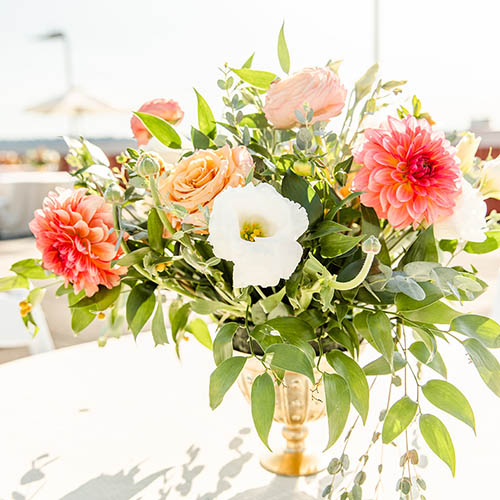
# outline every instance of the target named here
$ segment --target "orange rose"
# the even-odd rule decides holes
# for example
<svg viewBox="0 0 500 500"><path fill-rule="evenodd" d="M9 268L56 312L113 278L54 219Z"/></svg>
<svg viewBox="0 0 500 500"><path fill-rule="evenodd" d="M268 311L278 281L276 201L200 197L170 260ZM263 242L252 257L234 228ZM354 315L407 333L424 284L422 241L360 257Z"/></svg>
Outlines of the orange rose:
<svg viewBox="0 0 500 500"><path fill-rule="evenodd" d="M159 185L160 191L166 201L180 205L186 209L189 213L182 221L172 216L173 225L178 228L182 222L199 226L205 226L206 222L200 208L208 207L210 209L215 197L228 186L235 187L244 184L247 177L254 165L250 154L243 145L232 149L227 145L217 150L200 150L179 162L168 176L161 178Z"/></svg>

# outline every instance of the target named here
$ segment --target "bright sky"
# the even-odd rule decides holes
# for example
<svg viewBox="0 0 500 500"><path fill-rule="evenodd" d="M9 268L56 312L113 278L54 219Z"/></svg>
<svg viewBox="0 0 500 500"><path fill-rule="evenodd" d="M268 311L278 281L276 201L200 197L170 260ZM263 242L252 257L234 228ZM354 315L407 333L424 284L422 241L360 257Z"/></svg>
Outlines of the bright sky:
<svg viewBox="0 0 500 500"><path fill-rule="evenodd" d="M255 50L254 68L279 72L276 52L277 34L284 18L293 71L343 58L340 76L349 88L373 61L372 0L181 0L1 0L0 63L0 139L56 136L67 132L68 118L25 113L23 109L61 94L65 89L61 41L36 41L33 36L52 30L64 30L72 40L75 82L92 95L122 109L135 109L144 101L158 97L175 98L186 112L183 128L196 121L194 87L205 97L216 113L221 110L217 68L225 62L238 66ZM386 79L408 79L410 92L417 92L423 104L442 128L467 128L471 118L491 118L494 126L500 129L500 75L498 31L500 3L492 0L406 0L380 0L380 57L382 76ZM86 116L80 130L87 136L130 136L127 114Z"/></svg>

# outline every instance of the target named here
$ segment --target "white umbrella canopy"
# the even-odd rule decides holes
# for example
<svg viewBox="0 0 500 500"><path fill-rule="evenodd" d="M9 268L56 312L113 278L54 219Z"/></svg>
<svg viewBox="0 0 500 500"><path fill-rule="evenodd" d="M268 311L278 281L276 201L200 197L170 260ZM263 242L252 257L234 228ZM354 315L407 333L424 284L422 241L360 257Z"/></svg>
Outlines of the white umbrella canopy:
<svg viewBox="0 0 500 500"><path fill-rule="evenodd" d="M121 112L122 110L117 109L85 93L77 87L72 87L62 95L37 105L26 108L26 111L47 114L54 114L77 115L95 113L102 113Z"/></svg>

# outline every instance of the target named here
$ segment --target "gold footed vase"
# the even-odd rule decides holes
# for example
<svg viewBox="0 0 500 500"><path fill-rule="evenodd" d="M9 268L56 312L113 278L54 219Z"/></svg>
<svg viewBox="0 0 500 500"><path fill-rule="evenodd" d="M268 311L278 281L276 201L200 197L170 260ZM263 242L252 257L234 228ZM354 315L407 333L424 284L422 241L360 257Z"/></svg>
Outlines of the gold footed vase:
<svg viewBox="0 0 500 500"><path fill-rule="evenodd" d="M294 372L286 371L284 377L283 383L279 385L275 384L275 405L274 421L284 424L282 434L286 442L285 448L282 452L269 453L261 459L260 464L267 470L274 473L287 476L305 476L315 474L325 469L326 465L321 454L311 454L306 452L305 441L308 434L308 430L305 424L316 420L326 415L324 400L324 389L322 380L315 389L311 382L306 376ZM251 358L247 362L238 380L238 384L246 399L250 402L252 384L256 377L264 372L262 365L257 359ZM315 380L321 380L319 372L315 371Z"/></svg>

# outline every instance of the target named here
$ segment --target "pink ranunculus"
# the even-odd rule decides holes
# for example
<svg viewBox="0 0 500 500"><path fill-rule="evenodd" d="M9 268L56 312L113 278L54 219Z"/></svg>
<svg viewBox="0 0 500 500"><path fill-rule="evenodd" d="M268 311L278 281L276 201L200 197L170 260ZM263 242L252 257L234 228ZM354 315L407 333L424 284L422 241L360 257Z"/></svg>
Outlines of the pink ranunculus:
<svg viewBox="0 0 500 500"><path fill-rule="evenodd" d="M61 190L49 193L43 203L43 208L36 211L34 219L30 222L29 226L36 239L36 246L42 254L42 261L45 268L64 278L66 286L72 283L76 294L84 289L87 296L91 296L98 291L98 286L103 285L111 289L119 284L120 276L127 272L128 268L116 265L111 269L111 261L120 257L122 250L116 250L117 234L109 231L113 227L112 214L112 207L97 195L86 195L86 189L82 188L75 190Z"/></svg>
<svg viewBox="0 0 500 500"><path fill-rule="evenodd" d="M138 112L142 112L157 116L173 124L179 123L184 118L184 113L178 103L173 100L167 100L162 98L158 98L146 102L139 108ZM131 127L133 134L136 139L139 147L146 144L152 136L143 124L141 120L134 115L131 119Z"/></svg>
<svg viewBox="0 0 500 500"><path fill-rule="evenodd" d="M369 207L373 207L380 218L386 218L395 229L402 229L412 225L415 229L422 223L429 225L453 213L457 198L461 191L461 174L455 148L446 140L443 133L434 131L426 120L409 116L402 120L391 117L379 129L367 129L364 134L365 140L358 150L354 152L354 160L362 165L353 182L353 190L365 192L361 195L361 203Z"/></svg>
<svg viewBox="0 0 500 500"><path fill-rule="evenodd" d="M315 112L311 123L328 120L340 114L344 106L347 91L340 81L336 73L328 68L314 68L305 68L291 76L272 84L267 93L264 108L264 112L267 119L276 129L287 129L299 125L295 112L297 110L303 113L305 103Z"/></svg>

